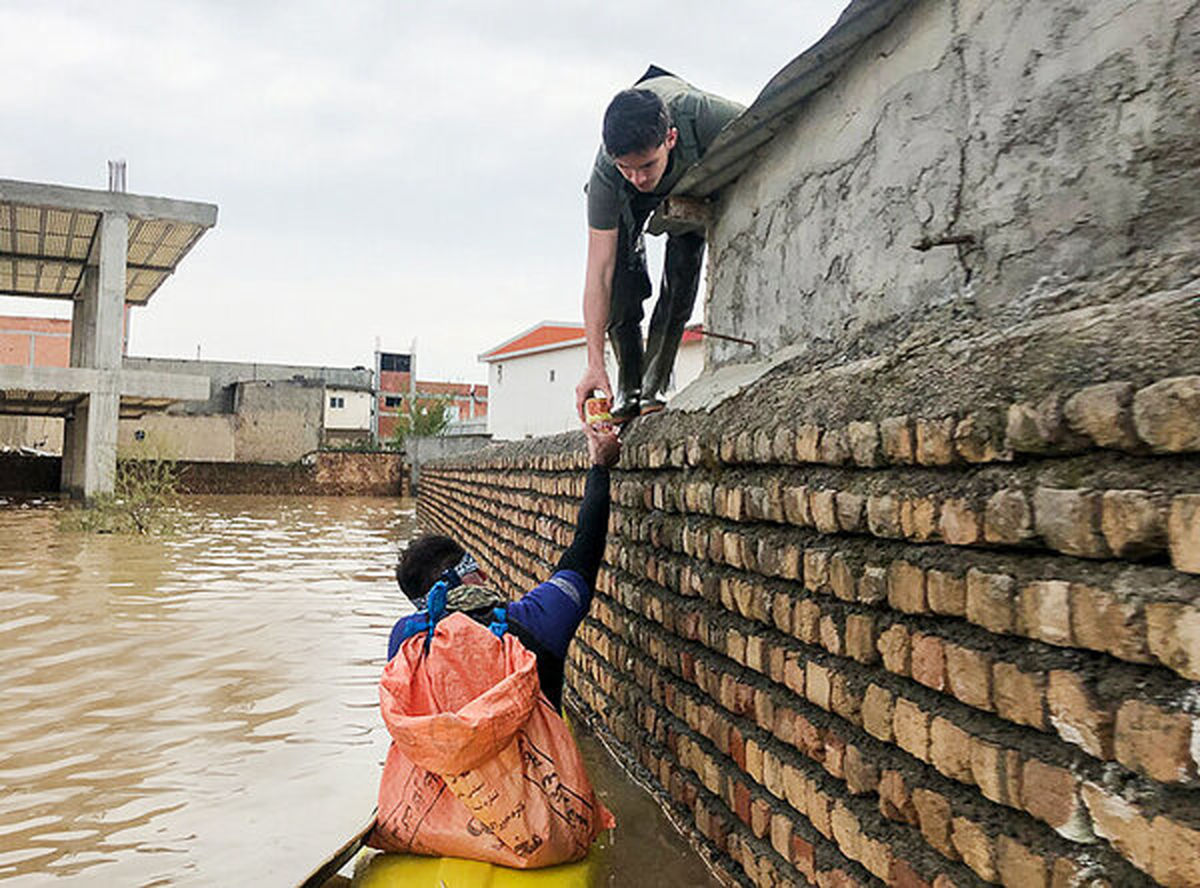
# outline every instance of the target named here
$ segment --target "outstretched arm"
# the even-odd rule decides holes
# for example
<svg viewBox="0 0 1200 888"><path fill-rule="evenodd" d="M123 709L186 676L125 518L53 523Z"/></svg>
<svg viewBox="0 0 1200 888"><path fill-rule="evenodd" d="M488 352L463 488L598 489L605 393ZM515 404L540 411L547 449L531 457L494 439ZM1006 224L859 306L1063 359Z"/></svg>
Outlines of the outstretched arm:
<svg viewBox="0 0 1200 888"><path fill-rule="evenodd" d="M612 394L604 359L605 335L610 310L611 292L617 249L617 228L606 230L589 228L583 306L583 310L587 356L587 368L576 389L577 413L584 420L584 401L598 388L611 400Z"/></svg>
<svg viewBox="0 0 1200 888"><path fill-rule="evenodd" d="M559 561L557 570L573 570L581 575L590 589L594 587L605 549L610 506L610 467L619 459L620 449L618 438L610 432L598 430L589 425L584 427L588 438L589 453L593 463L586 478L584 495L580 507L574 539Z"/></svg>
<svg viewBox="0 0 1200 888"><path fill-rule="evenodd" d="M594 587L605 548L610 506L610 474L607 466L595 465L588 472L583 500L580 507L574 539L559 561L556 570L573 570L583 578L589 588Z"/></svg>

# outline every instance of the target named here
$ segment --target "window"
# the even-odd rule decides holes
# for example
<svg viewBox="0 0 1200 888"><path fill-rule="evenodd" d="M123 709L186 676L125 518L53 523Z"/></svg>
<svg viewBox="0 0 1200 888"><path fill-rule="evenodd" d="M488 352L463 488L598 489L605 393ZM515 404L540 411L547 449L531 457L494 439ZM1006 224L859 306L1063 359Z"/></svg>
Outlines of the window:
<svg viewBox="0 0 1200 888"><path fill-rule="evenodd" d="M385 396L384 403L385 408L398 408L402 405L403 397L396 396Z"/></svg>
<svg viewBox="0 0 1200 888"><path fill-rule="evenodd" d="M345 405L343 396L330 396L329 403L330 408L337 409L344 408Z"/></svg>
<svg viewBox="0 0 1200 888"><path fill-rule="evenodd" d="M380 369L384 372L411 372L411 356L407 354L380 352Z"/></svg>
<svg viewBox="0 0 1200 888"><path fill-rule="evenodd" d="M549 380L551 383L555 381L556 375L556 371L553 369L549 369Z"/></svg>

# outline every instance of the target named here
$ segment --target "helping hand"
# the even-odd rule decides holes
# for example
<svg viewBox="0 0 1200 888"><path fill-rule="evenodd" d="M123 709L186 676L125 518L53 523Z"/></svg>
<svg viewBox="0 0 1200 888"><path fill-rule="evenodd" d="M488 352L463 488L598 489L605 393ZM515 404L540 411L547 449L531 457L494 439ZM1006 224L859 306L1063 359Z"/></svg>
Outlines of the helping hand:
<svg viewBox="0 0 1200 888"><path fill-rule="evenodd" d="M585 424L584 429L588 444L588 449L592 464L611 467L616 464L620 457L621 449L621 444L612 427L607 425L598 427L590 424Z"/></svg>
<svg viewBox="0 0 1200 888"><path fill-rule="evenodd" d="M575 390L577 411L580 420L586 423L584 403L598 388L611 402L612 396L611 385L605 368L602 365L598 367L588 367L585 371Z"/></svg>

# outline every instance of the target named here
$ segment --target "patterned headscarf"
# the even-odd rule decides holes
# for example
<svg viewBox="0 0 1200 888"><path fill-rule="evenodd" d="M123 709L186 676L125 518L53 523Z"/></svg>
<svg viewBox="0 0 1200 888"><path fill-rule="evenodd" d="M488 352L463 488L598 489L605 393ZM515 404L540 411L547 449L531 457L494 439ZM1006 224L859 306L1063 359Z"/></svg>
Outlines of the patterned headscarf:
<svg viewBox="0 0 1200 888"><path fill-rule="evenodd" d="M440 610L444 608L444 612L470 612L492 607L498 607L507 604L507 599L504 594L486 585L472 584L464 584L463 579L470 574L479 571L479 566L475 558L469 553L464 553L461 559L452 567L443 572L438 580L430 590L425 599L417 603L418 610ZM431 607L430 597L440 586L445 595L443 608Z"/></svg>

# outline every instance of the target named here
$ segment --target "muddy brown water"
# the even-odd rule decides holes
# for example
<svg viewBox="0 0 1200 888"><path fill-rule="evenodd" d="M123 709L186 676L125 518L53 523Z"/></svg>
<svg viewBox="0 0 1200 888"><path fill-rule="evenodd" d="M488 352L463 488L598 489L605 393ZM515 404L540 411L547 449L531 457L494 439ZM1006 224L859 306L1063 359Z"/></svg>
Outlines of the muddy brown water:
<svg viewBox="0 0 1200 888"><path fill-rule="evenodd" d="M376 689L391 624L405 609L391 573L399 543L417 532L413 504L409 500L240 497L192 497L183 501L186 531L164 538L85 534L62 529L56 502L0 500L0 883L15 885L294 885L357 826L371 809L388 738L378 715ZM617 815L620 827L603 841L601 885L716 885L702 864L645 793L621 771L592 737L580 739L601 796Z"/></svg>

